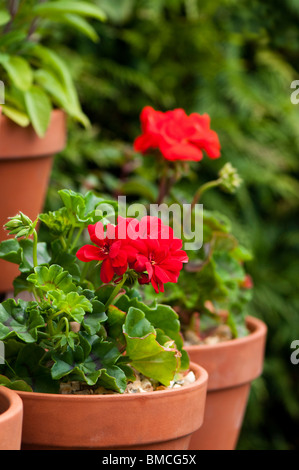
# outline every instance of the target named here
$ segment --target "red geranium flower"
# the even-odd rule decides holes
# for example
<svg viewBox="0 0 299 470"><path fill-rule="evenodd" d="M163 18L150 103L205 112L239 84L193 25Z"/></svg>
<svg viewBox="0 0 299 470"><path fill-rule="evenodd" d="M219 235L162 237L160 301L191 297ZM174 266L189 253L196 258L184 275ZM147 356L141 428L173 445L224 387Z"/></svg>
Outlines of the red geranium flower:
<svg viewBox="0 0 299 470"><path fill-rule="evenodd" d="M140 116L142 128L142 135L137 138L134 143L134 149L144 154L151 149L159 149L163 156L169 160L189 160L198 161L203 158L203 151L205 151L210 158L214 159L220 157L220 145L218 136L216 132L210 129L210 117L206 114L201 115L194 112L188 116L183 109L178 108L164 113L160 111L155 111L152 107L148 106L143 109Z"/></svg>
<svg viewBox="0 0 299 470"><path fill-rule="evenodd" d="M159 217L143 217L140 222L136 219L118 217L118 226L108 225L104 233L104 226L100 222L88 226L90 238L95 245L86 245L80 248L76 255L81 261L88 262L94 260L102 261L100 279L105 283L111 282L115 274L121 276L130 268L138 274L138 280L140 284L151 283L157 293L164 290L164 284L168 282L177 282L183 263L188 261L187 255L182 249L182 241L174 236L171 228L163 224Z"/></svg>
<svg viewBox="0 0 299 470"><path fill-rule="evenodd" d="M87 226L91 241L97 246L91 245L85 245L78 250L76 254L78 259L84 262L88 262L94 260L102 261L100 277L103 283L107 283L111 282L115 274L122 276L126 271L128 266L127 253L122 247L122 240L118 240L117 235L116 227L110 224L107 225L106 233L104 233L104 228L102 223L98 222L97 224Z"/></svg>
<svg viewBox="0 0 299 470"><path fill-rule="evenodd" d="M147 216L142 218L137 225L135 220L133 224L127 223L128 234L130 234L130 229L134 231L134 235L133 251L128 250L128 260L130 268L140 273L139 282L141 284L151 283L158 294L159 291L164 292L164 284L168 282L176 283L184 263L188 261L188 257L185 251L182 250L182 240L174 237L172 228L164 225L160 218Z"/></svg>
<svg viewBox="0 0 299 470"><path fill-rule="evenodd" d="M176 283L184 263L188 261L188 256L182 249L182 241L178 239L173 239L172 242L147 238L146 240L140 240L139 252L133 265L133 269L137 272L143 273L142 274L138 281L142 284L151 282L156 292L164 292L164 284L169 282Z"/></svg>

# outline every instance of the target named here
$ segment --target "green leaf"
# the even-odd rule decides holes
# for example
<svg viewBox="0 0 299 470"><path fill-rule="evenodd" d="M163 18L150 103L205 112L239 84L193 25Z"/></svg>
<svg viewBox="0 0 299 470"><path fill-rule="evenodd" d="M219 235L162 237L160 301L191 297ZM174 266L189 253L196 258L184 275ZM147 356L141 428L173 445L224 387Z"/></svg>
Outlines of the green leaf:
<svg viewBox="0 0 299 470"><path fill-rule="evenodd" d="M38 44L31 49L31 53L38 59L40 60L44 67L52 69L55 74L63 87L67 97L66 101L65 110L71 113L72 117L76 119L80 122L87 128L90 124L88 119L82 111L81 107L72 77L70 73L69 69L63 60L55 53L51 50ZM69 106L70 102L73 105L70 112Z"/></svg>
<svg viewBox="0 0 299 470"><path fill-rule="evenodd" d="M1 36L0 39L0 47L2 48L7 47L12 45L15 46L19 46L23 44L26 39L27 35L24 31L11 31Z"/></svg>
<svg viewBox="0 0 299 470"><path fill-rule="evenodd" d="M121 194L138 196L140 198L144 198L152 203L156 202L158 194L158 190L156 186L150 182L144 179L132 178L131 180L122 184L119 188Z"/></svg>
<svg viewBox="0 0 299 470"><path fill-rule="evenodd" d="M86 36L90 38L95 43L99 41L99 37L95 29L83 18L78 15L72 14L59 14L61 15L55 17L55 21L58 21L70 26L82 33Z"/></svg>
<svg viewBox="0 0 299 470"><path fill-rule="evenodd" d="M36 83L38 84L50 94L58 106L63 108L67 107L71 107L71 102L69 104L67 91L64 89L63 85L59 80L56 74L51 71L44 69L39 69L34 73Z"/></svg>
<svg viewBox="0 0 299 470"><path fill-rule="evenodd" d="M85 314L82 324L84 328L90 335L94 335L99 332L102 326L101 324L107 320L107 316L105 312L105 305L101 302L97 300L93 300L92 302L91 300L92 308L92 312L90 313Z"/></svg>
<svg viewBox="0 0 299 470"><path fill-rule="evenodd" d="M85 209L85 203L84 198L82 195L71 190L65 190L67 189L58 191L59 196L60 196L65 207L71 220L73 225L79 226L83 223L84 224L88 221L88 217L84 217Z"/></svg>
<svg viewBox="0 0 299 470"><path fill-rule="evenodd" d="M0 375L0 385L2 385L12 390L16 390L23 391L32 392L32 388L23 380L18 379L14 380L10 380L10 379L3 375Z"/></svg>
<svg viewBox="0 0 299 470"><path fill-rule="evenodd" d="M21 292L27 291L28 292L33 292L34 288L34 285L31 283L27 281L27 279L28 273L22 273L13 280L14 294L16 296Z"/></svg>
<svg viewBox="0 0 299 470"><path fill-rule="evenodd" d="M17 124L22 127L26 127L30 124L30 120L27 114L17 109L7 105L2 105L2 111L4 115L5 115L10 119Z"/></svg>
<svg viewBox="0 0 299 470"><path fill-rule="evenodd" d="M24 95L25 99L26 110L29 116L33 126L35 130L39 137L43 137L47 130L50 120L51 115L52 107L50 100L45 92L41 88L34 86L30 88L30 90L26 91Z"/></svg>
<svg viewBox="0 0 299 470"><path fill-rule="evenodd" d="M2 340L17 336L18 338L27 343L34 343L37 339L37 330L45 325L44 321L38 310L37 303L35 302L27 302L20 299L17 304L14 299L9 299L0 304L0 339Z"/></svg>
<svg viewBox="0 0 299 470"><path fill-rule="evenodd" d="M119 367L115 365L111 365L113 366L108 366L104 369L102 371L97 384L109 390L113 390L122 393L125 391L127 384L127 377L124 371Z"/></svg>
<svg viewBox="0 0 299 470"><path fill-rule="evenodd" d="M91 191L89 191L84 195L85 207L85 217L87 218L88 224L93 224L101 220L104 225L109 222L109 217L112 217L115 221L118 211L118 205L117 201L107 200L97 196Z"/></svg>
<svg viewBox="0 0 299 470"><path fill-rule="evenodd" d="M49 291L48 296L52 301L52 305L56 310L66 314L70 316L75 322L81 323L83 319L86 312L92 312L92 305L90 301L84 296L80 295L76 292L72 292L65 294L61 291Z"/></svg>
<svg viewBox="0 0 299 470"><path fill-rule="evenodd" d="M234 281L241 282L244 278L245 273L243 268L237 260L236 260L227 253L223 252L216 252L213 257L215 262L215 266L216 272L219 277L223 282Z"/></svg>
<svg viewBox="0 0 299 470"><path fill-rule="evenodd" d="M56 1L56 2L41 4L35 6L32 11L36 15L49 17L58 15L63 14L73 14L77 15L91 17L103 21L106 19L106 15L101 9L96 6L86 2L82 1Z"/></svg>
<svg viewBox="0 0 299 470"><path fill-rule="evenodd" d="M22 259L22 249L19 243L16 239L9 239L2 241L0 244L0 259L2 259L16 264L20 264Z"/></svg>
<svg viewBox="0 0 299 470"><path fill-rule="evenodd" d="M50 369L41 363L45 356L45 349L36 344L27 344L20 350L15 363L15 371L18 377L22 379L32 387L33 391L41 393L58 393L59 389L59 383L53 381L51 375Z"/></svg>
<svg viewBox="0 0 299 470"><path fill-rule="evenodd" d="M179 354L174 344L170 339L163 347L157 340L157 334L154 328L146 318L144 313L140 310L133 307L130 307L123 329L127 344L126 354L131 361L131 365L145 376L158 381L167 386L174 377L180 366Z"/></svg>
<svg viewBox="0 0 299 470"><path fill-rule="evenodd" d="M224 215L216 211L212 211L204 210L203 213L203 234L204 242L210 241L215 231L219 232L228 233L231 231L231 224L228 218Z"/></svg>
<svg viewBox="0 0 299 470"><path fill-rule="evenodd" d="M127 383L125 374L121 369L117 367L116 363L120 355L118 349L111 343L105 341L101 341L98 337L88 346L88 341L81 334L81 344L74 349L68 348L66 352L60 355L53 354L54 365L51 370L52 376L56 381L64 377L69 376L73 379L85 381L89 385L93 385L98 384L120 392L124 391Z"/></svg>
<svg viewBox="0 0 299 470"><path fill-rule="evenodd" d="M59 236L64 234L70 230L72 224L67 207L63 207L56 211L44 213L39 215L39 219L48 227L53 234Z"/></svg>
<svg viewBox="0 0 299 470"><path fill-rule="evenodd" d="M9 13L7 11L3 10L4 11L0 11L0 26L2 26L6 24L10 21L11 17Z"/></svg>
<svg viewBox="0 0 299 470"><path fill-rule="evenodd" d="M23 239L19 241L21 249L22 247L22 252L21 254L22 258L21 262L19 266L19 270L23 273L27 273L33 270L34 265L33 264L33 241L30 239ZM48 264L50 262L51 258L47 250L47 244L44 242L39 242L37 245L37 257L38 265Z"/></svg>
<svg viewBox="0 0 299 470"><path fill-rule="evenodd" d="M13 84L19 89L25 92L29 90L32 85L33 81L33 73L31 68L28 62L23 58L19 56L9 56L8 60L0 60L0 62L8 74L9 77Z"/></svg>
<svg viewBox="0 0 299 470"><path fill-rule="evenodd" d="M49 267L43 266L39 266L34 269L34 274L31 274L27 279L28 281L33 283L35 286L43 291L48 292L53 290L58 289L66 293L76 290L76 286L72 283L72 276L59 265L54 264Z"/></svg>
<svg viewBox="0 0 299 470"><path fill-rule="evenodd" d="M165 305L156 304L150 307L143 303L138 298L134 297L130 299L127 295L123 295L118 300L115 305L120 309L126 312L128 311L130 307L134 307L140 310L145 314L145 318L156 328L160 329L168 336L176 342L176 345L180 350L183 346L183 342L182 338L180 334L180 323L178 314L169 306Z"/></svg>
<svg viewBox="0 0 299 470"><path fill-rule="evenodd" d="M122 344L125 344L125 339L123 333L123 327L126 317L126 313L119 308L114 305L110 305L108 309L108 317L107 322L108 326L107 328L108 334L109 336Z"/></svg>
<svg viewBox="0 0 299 470"><path fill-rule="evenodd" d="M60 240L56 240L51 243L51 249L52 255L51 260L51 264L57 264L60 266L72 276L73 280L79 282L81 273L80 274L80 269L78 265L78 260L76 256L68 252L62 251L61 244Z"/></svg>

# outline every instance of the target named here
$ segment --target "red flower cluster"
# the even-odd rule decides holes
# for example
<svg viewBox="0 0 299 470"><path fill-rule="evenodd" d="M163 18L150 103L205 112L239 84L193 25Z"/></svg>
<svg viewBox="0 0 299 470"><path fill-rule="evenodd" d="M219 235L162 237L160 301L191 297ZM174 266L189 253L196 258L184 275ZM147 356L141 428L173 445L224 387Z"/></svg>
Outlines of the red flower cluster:
<svg viewBox="0 0 299 470"><path fill-rule="evenodd" d="M210 129L210 117L206 114L201 115L194 112L188 116L183 109L178 108L164 113L160 111L155 111L152 107L148 106L143 109L140 117L142 128L142 135L137 138L134 143L134 150L144 153L151 149L159 149L162 155L168 160L189 160L198 161L203 158L203 151L205 151L210 158L214 159L220 157L220 145L217 133Z"/></svg>
<svg viewBox="0 0 299 470"><path fill-rule="evenodd" d="M78 259L84 262L95 260L102 261L100 277L103 283L110 283L115 276L122 276L129 268L137 273L139 284L146 284L151 283L157 293L164 291L164 284L168 282L176 283L184 263L188 261L187 255L182 249L182 240L174 237L172 229L162 223L158 217L143 217L140 222L136 219L118 217L118 226L108 224L105 233L103 224L99 222L88 227L90 238L95 245L86 245L80 248L76 255Z"/></svg>

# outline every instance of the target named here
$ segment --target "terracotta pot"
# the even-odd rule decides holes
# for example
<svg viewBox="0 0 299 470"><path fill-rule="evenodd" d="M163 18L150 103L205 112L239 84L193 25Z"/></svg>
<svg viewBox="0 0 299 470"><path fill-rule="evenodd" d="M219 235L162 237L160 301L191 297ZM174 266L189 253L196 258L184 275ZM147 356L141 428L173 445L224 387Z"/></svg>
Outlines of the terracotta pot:
<svg viewBox="0 0 299 470"><path fill-rule="evenodd" d="M251 381L257 378L262 372L267 329L262 321L252 317L247 317L247 325L251 333L245 337L212 345L189 346L185 348L189 354L190 360L200 365L206 369L209 375L207 399L203 426L192 435L189 450L235 450L241 428L250 390Z"/></svg>
<svg viewBox="0 0 299 470"><path fill-rule="evenodd" d="M3 386L0 386L0 450L20 450L22 429L23 407L22 401L17 393Z"/></svg>
<svg viewBox="0 0 299 470"><path fill-rule="evenodd" d="M55 110L52 114L51 121L47 133L43 138L39 138L31 126L24 128L20 127L4 116L0 114L0 198L1 202L0 209L0 241L7 239L7 234L2 227L6 223L8 218L21 211L34 220L42 210L45 198L52 167L53 156L64 148L66 139L66 116L61 110ZM0 294L12 289L12 281L19 273L17 266L4 260L0 260Z"/></svg>
<svg viewBox="0 0 299 470"><path fill-rule="evenodd" d="M190 366L195 374L196 382L180 388L152 392L116 395L61 395L24 392L18 392L23 401L24 409L24 416L22 446L22 450L75 450L79 449L124 450L171 450L188 449L191 434L202 425L205 403L208 376L205 370L195 364Z"/></svg>

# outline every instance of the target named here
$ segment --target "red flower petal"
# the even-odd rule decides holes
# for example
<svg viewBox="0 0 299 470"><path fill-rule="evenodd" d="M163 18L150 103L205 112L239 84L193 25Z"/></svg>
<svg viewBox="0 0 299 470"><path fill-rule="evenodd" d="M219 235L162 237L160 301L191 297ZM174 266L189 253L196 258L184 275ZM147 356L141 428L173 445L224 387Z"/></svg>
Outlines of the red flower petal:
<svg viewBox="0 0 299 470"><path fill-rule="evenodd" d="M105 259L106 255L102 253L100 249L98 247L91 245L85 245L79 249L76 254L77 258L80 260L84 262L88 262L94 260L101 260Z"/></svg>
<svg viewBox="0 0 299 470"><path fill-rule="evenodd" d="M113 278L115 273L112 266L111 260L108 258L106 258L103 262L101 268L101 270L100 277L103 283L109 283L111 282Z"/></svg>

